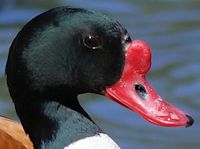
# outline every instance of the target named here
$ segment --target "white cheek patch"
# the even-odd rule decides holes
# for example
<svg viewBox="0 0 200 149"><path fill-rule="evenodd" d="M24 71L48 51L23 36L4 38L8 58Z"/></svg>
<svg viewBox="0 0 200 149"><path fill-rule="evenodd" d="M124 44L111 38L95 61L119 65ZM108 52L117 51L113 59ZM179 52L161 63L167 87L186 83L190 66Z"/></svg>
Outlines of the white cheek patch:
<svg viewBox="0 0 200 149"><path fill-rule="evenodd" d="M101 133L100 134L93 136L85 138L82 139L75 142L74 142L68 146L63 149L120 149L120 148L107 134Z"/></svg>

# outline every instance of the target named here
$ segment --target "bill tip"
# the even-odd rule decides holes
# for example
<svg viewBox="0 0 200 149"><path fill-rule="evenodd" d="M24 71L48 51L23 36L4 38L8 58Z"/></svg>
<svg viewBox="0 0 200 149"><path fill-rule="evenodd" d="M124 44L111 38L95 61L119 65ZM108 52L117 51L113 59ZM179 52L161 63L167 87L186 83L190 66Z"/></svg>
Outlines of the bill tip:
<svg viewBox="0 0 200 149"><path fill-rule="evenodd" d="M186 116L188 119L186 126L186 128L192 126L194 122L194 120L191 116L186 114Z"/></svg>

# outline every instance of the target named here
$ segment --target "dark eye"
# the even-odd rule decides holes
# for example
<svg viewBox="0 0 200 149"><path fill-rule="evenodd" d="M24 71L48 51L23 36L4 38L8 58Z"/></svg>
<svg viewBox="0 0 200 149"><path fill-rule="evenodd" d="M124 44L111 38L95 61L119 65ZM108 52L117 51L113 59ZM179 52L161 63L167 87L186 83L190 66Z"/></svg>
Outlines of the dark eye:
<svg viewBox="0 0 200 149"><path fill-rule="evenodd" d="M102 42L100 38L99 37L91 36L93 35L88 35L83 38L83 42L84 46L86 46L88 48L93 49L97 49L102 47Z"/></svg>

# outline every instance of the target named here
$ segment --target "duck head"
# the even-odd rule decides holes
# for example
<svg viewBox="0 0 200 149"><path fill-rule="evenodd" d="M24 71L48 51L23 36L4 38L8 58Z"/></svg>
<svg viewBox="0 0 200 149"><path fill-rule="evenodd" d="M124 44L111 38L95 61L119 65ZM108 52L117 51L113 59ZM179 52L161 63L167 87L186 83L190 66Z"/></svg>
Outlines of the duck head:
<svg viewBox="0 0 200 149"><path fill-rule="evenodd" d="M60 7L48 11L38 16L25 25L16 37L10 49L6 70L9 89L19 115L25 115L24 111L20 112L22 108L25 108L26 103L40 102L41 99L50 100L54 100L70 107L74 96L83 93L91 92L100 94L104 93L108 97L128 108L136 112L145 119L155 124L162 126L188 126L192 125L193 121L191 117L162 99L154 90L145 79L145 75L149 71L151 64L151 51L147 44L141 41L132 41L127 31L117 22L104 15L95 12L77 8Z"/></svg>
<svg viewBox="0 0 200 149"><path fill-rule="evenodd" d="M70 95L75 95L88 92L99 93L107 86L114 84L120 77L122 73L125 61L124 48L127 44L131 42L130 38L126 30L117 22L104 15L83 9L76 8L58 7L60 8L53 9L36 17L24 26L15 39L10 49L7 65L8 84L17 94L34 94L40 96L56 98L62 98Z"/></svg>

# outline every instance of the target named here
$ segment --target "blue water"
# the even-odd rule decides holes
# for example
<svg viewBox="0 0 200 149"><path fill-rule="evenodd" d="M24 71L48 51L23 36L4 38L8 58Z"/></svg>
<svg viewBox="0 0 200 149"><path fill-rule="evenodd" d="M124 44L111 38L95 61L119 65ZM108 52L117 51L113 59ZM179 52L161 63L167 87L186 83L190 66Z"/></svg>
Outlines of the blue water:
<svg viewBox="0 0 200 149"><path fill-rule="evenodd" d="M195 120L195 124L190 128L167 128L155 126L145 121L134 113L103 97L92 94L82 95L80 100L83 106L96 122L124 149L200 149L200 69L200 3L196 0L167 0L169 1L159 0L155 1L151 0L129 0L125 1L121 0L69 0L50 0L52 1L45 0L41 1L37 0L1 0L0 3L0 114L17 119L13 104L9 96L6 84L4 71L9 47L20 28L29 20L40 13L53 7L64 5L69 5L77 7L82 7L103 12L116 19L127 28L133 39L141 39L146 41L152 49L153 57L152 69L148 76L148 79L154 87L164 98L191 114Z"/></svg>

